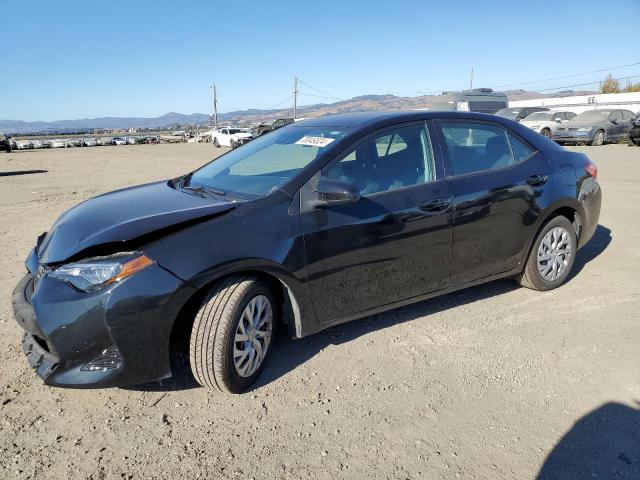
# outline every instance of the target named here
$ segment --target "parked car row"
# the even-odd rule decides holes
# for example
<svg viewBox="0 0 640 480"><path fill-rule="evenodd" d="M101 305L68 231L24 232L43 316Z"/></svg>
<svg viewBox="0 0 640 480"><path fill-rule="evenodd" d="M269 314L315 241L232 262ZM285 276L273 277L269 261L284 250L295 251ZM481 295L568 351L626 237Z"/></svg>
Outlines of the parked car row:
<svg viewBox="0 0 640 480"><path fill-rule="evenodd" d="M516 121L561 144L587 144L595 146L625 140L634 145L640 144L640 114L634 116L632 111L624 109L598 109L586 111L579 114L569 111L553 111L544 107L516 107L501 109L496 115Z"/></svg>
<svg viewBox="0 0 640 480"><path fill-rule="evenodd" d="M2 140L3 148L9 151L12 149L20 150L29 149L54 148L91 147L96 146L123 145L150 144L160 143L161 139L157 136L127 136L123 137L87 137L67 139L48 139L44 140L36 139L30 140L26 139L16 140L9 138ZM7 146L3 147L6 142Z"/></svg>

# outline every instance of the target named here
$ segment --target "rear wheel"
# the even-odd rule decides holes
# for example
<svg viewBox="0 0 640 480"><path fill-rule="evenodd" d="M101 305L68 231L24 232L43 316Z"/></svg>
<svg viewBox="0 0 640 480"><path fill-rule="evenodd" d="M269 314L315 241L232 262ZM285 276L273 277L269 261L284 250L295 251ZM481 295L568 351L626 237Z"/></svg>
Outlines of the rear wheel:
<svg viewBox="0 0 640 480"><path fill-rule="evenodd" d="M196 316L192 330L190 344L190 363L195 378L202 386L230 393L240 393L253 384L261 372L269 353L275 329L277 313L273 295L267 284L254 276L230 276L213 288L202 304Z"/></svg>
<svg viewBox="0 0 640 480"><path fill-rule="evenodd" d="M577 235L571 222L565 216L558 216L551 219L542 229L534 242L523 272L515 279L524 287L541 291L551 290L558 287L564 283L569 275L574 263L577 249Z"/></svg>
<svg viewBox="0 0 640 480"><path fill-rule="evenodd" d="M213 143L216 148L220 148L220 145L217 138L214 138Z"/></svg>
<svg viewBox="0 0 640 480"><path fill-rule="evenodd" d="M592 146L600 146L604 144L604 131L602 130L598 130L595 134L593 139L591 143Z"/></svg>

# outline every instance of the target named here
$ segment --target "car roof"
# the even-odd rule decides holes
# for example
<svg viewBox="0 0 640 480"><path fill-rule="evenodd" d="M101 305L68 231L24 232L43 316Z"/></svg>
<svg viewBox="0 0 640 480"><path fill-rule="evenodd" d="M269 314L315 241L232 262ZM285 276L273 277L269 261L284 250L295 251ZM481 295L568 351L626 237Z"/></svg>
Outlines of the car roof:
<svg viewBox="0 0 640 480"><path fill-rule="evenodd" d="M363 128L381 125L423 120L427 120L436 118L441 119L472 119L497 121L497 117L493 115L473 112L460 112L429 110L414 110L410 111L369 111L352 113L336 114L327 115L304 120L288 126L289 127L303 126L318 127L330 127Z"/></svg>

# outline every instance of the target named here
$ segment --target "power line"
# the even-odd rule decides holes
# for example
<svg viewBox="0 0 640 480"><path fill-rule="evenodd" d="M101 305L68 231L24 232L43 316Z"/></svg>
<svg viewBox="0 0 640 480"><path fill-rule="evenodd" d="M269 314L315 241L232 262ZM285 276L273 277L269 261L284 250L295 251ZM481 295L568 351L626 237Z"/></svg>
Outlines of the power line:
<svg viewBox="0 0 640 480"><path fill-rule="evenodd" d="M586 75L605 72L618 69L634 66L640 65L640 61L635 63L618 66L601 69L588 72L579 73L557 77L540 80L525 82L509 84L497 85L493 88L500 88L517 86L534 84L539 83L576 77Z"/></svg>
<svg viewBox="0 0 640 480"><path fill-rule="evenodd" d="M319 95L302 92L300 92L300 95L308 96L317 98L330 99L338 100L343 101L343 99L339 99L335 97L331 96Z"/></svg>
<svg viewBox="0 0 640 480"><path fill-rule="evenodd" d="M602 81L596 81L594 82L590 82L578 84L568 85L563 86L559 87L555 87L544 89L540 89L536 91L541 92L555 90L560 90L562 89L589 85L600 84ZM636 78L640 78L640 75L634 75L633 76L629 76L623 77L615 78L611 79L617 81Z"/></svg>
<svg viewBox="0 0 640 480"><path fill-rule="evenodd" d="M344 100L344 98L341 98L333 95L323 90L317 88L299 79L298 78L299 83L326 96L326 98L332 98L338 100Z"/></svg>
<svg viewBox="0 0 640 480"><path fill-rule="evenodd" d="M266 108L266 110L272 110L289 101L293 96L294 95L289 95L287 98L280 102L270 107Z"/></svg>

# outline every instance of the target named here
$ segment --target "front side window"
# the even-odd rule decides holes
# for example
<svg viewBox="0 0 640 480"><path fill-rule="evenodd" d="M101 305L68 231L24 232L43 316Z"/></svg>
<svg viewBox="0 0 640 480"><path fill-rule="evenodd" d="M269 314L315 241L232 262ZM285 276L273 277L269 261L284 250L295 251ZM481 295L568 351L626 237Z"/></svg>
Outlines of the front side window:
<svg viewBox="0 0 640 480"><path fill-rule="evenodd" d="M441 122L443 134L449 155L451 175L462 175L482 171L499 169L511 166L516 163L511 149L507 133L503 128L493 125L462 122Z"/></svg>
<svg viewBox="0 0 640 480"><path fill-rule="evenodd" d="M213 161L194 172L191 176L189 185L206 187L251 197L262 196L285 184L320 155L335 141L344 137L348 129L343 128L295 126L290 128L279 129L270 134L255 139Z"/></svg>
<svg viewBox="0 0 640 480"><path fill-rule="evenodd" d="M363 142L339 161L324 172L325 177L350 183L356 186L359 190L361 195L368 195L381 192L390 191L409 186L417 185L435 180L435 176L432 147L428 132L424 125L415 125L388 131Z"/></svg>

